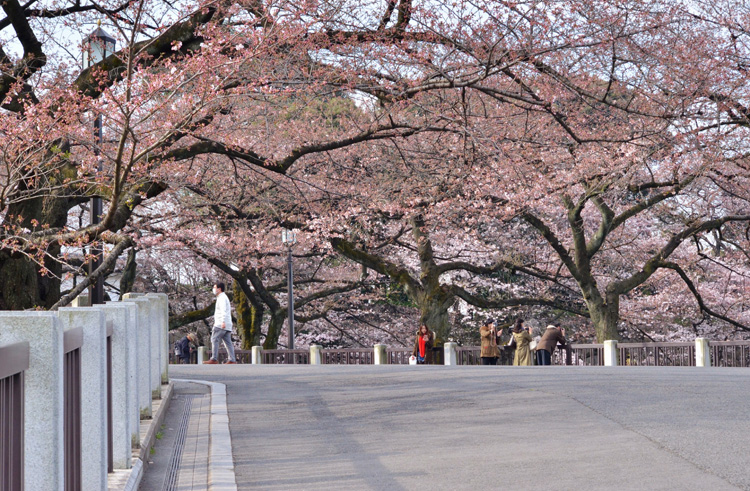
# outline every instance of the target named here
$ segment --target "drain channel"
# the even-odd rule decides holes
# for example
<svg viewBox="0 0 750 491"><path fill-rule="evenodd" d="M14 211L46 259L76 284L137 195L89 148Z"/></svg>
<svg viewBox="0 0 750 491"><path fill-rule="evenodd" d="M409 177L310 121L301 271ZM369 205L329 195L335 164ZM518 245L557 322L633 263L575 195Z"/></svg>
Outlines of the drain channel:
<svg viewBox="0 0 750 491"><path fill-rule="evenodd" d="M164 491L173 491L176 489L179 466L184 448L193 400L196 396L194 395L186 395L185 402L183 410L177 430L175 440L175 446L170 460L162 489Z"/></svg>

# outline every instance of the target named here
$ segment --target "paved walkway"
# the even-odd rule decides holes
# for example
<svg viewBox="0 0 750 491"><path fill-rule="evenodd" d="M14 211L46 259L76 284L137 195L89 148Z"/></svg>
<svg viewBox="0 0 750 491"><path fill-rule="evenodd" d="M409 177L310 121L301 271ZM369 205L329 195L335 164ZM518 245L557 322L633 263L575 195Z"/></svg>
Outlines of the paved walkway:
<svg viewBox="0 0 750 491"><path fill-rule="evenodd" d="M750 412L747 408L750 380L749 369L543 367L279 366L170 366L170 377L209 380L226 384L233 459L238 489L288 490L343 489L383 490L438 489L712 489L750 489ZM140 489L162 489L144 485Z"/></svg>

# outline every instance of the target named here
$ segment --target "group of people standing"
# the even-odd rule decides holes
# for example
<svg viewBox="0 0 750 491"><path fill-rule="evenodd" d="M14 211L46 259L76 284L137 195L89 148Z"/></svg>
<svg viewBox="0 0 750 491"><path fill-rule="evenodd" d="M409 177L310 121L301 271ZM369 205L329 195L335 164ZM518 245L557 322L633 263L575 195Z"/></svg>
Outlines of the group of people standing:
<svg viewBox="0 0 750 491"><path fill-rule="evenodd" d="M509 346L515 346L515 351L513 365L518 366L525 366L538 365L551 365L551 357L558 344L565 347L567 343L563 331L559 325L548 325L545 332L536 342L531 334L531 327L524 327L524 319L518 318L513 325ZM498 346L502 344L500 333L496 330L494 319L489 319L480 327L481 347L480 357L483 365L495 365L500 355Z"/></svg>
<svg viewBox="0 0 750 491"><path fill-rule="evenodd" d="M518 318L513 325L511 336L510 345L515 347L513 366L525 366L538 365L551 365L551 357L558 344L565 346L567 342L564 335L564 330L558 325L548 325L546 331L536 342L532 336L530 327L524 327L524 319ZM499 348L502 344L501 333L496 330L494 319L489 319L480 327L481 347L480 356L482 365L496 365L500 354ZM416 357L417 364L433 364L432 349L435 335L424 324L420 326L415 341L412 356Z"/></svg>

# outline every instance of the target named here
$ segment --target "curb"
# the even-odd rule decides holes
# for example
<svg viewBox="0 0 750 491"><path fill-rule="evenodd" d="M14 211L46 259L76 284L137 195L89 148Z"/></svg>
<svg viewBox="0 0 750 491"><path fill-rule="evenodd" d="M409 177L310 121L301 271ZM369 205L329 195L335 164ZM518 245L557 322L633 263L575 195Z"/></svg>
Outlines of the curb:
<svg viewBox="0 0 750 491"><path fill-rule="evenodd" d="M173 383L170 381L167 386L166 390L162 396L160 405L149 426L143 442L141 442L141 448L139 454L139 458L143 463L148 462L149 453L155 441L156 436L165 418L168 406L171 400L173 389Z"/></svg>
<svg viewBox="0 0 750 491"><path fill-rule="evenodd" d="M202 380L178 379L171 379L175 381L202 384L210 387L211 394L210 413L210 428L208 470L208 489L214 491L237 491L236 479L232 455L231 435L229 429L229 421L226 403L226 387L223 383L210 382Z"/></svg>

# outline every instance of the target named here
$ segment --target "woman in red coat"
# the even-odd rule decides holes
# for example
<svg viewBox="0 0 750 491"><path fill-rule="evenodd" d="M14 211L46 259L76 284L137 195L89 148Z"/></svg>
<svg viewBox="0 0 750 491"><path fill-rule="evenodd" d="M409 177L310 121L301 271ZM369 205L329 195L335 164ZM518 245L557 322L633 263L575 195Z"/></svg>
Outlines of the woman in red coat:
<svg viewBox="0 0 750 491"><path fill-rule="evenodd" d="M433 364L432 350L434 339L433 333L423 323L417 333L412 354L417 358L417 364Z"/></svg>

